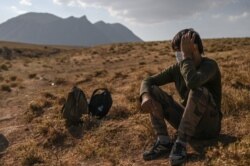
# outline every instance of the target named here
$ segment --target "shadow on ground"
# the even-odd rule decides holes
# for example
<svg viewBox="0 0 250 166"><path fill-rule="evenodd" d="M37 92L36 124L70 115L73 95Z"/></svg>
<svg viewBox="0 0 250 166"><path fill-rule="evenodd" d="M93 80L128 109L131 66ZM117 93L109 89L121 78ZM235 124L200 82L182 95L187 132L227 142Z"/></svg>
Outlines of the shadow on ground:
<svg viewBox="0 0 250 166"><path fill-rule="evenodd" d="M95 118L89 117L87 118L82 120L76 123L71 123L66 121L66 127L71 135L72 136L77 139L79 139L83 138L84 134L85 133L91 130L99 127L101 123L101 120Z"/></svg>
<svg viewBox="0 0 250 166"><path fill-rule="evenodd" d="M194 161L205 160L205 150L210 147L214 146L218 146L220 143L222 146L226 146L232 143L237 141L238 138L234 136L225 134L220 134L218 138L214 139L206 140L193 140L189 143L191 147L194 151L193 153L188 154L188 160L190 161Z"/></svg>
<svg viewBox="0 0 250 166"><path fill-rule="evenodd" d="M0 132L0 159L5 152L4 151L8 148L9 144L9 142L6 137L2 134Z"/></svg>

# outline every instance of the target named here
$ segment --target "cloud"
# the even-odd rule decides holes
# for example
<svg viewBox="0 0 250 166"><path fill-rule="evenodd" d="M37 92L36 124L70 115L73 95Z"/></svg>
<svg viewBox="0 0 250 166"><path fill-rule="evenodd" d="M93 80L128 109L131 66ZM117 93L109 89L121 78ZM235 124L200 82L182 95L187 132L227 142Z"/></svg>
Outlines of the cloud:
<svg viewBox="0 0 250 166"><path fill-rule="evenodd" d="M223 16L220 14L215 14L211 16L212 18L217 19L221 18Z"/></svg>
<svg viewBox="0 0 250 166"><path fill-rule="evenodd" d="M31 0L22 0L18 2L22 5L29 6L31 6L32 5Z"/></svg>
<svg viewBox="0 0 250 166"><path fill-rule="evenodd" d="M215 0L156 0L126 0L128 1L122 0L53 0L54 3L60 5L64 4L68 5L74 3L86 7L90 7L105 8L113 16L127 20L132 22L141 23L158 23L171 20L179 20L199 15L199 14L212 8L216 8L235 1L236 0L219 0L221 1Z"/></svg>
<svg viewBox="0 0 250 166"><path fill-rule="evenodd" d="M242 14L238 15L232 15L228 17L229 21L234 22L240 19L244 19L244 18L248 17L249 13L247 12L243 12Z"/></svg>
<svg viewBox="0 0 250 166"><path fill-rule="evenodd" d="M74 7L78 6L82 7L86 7L86 5L83 1L79 0L52 0L54 4L58 5L62 5L65 4L70 7Z"/></svg>
<svg viewBox="0 0 250 166"><path fill-rule="evenodd" d="M11 6L10 8L12 12L16 13L17 14L22 14L28 12L26 11L18 9L16 6Z"/></svg>

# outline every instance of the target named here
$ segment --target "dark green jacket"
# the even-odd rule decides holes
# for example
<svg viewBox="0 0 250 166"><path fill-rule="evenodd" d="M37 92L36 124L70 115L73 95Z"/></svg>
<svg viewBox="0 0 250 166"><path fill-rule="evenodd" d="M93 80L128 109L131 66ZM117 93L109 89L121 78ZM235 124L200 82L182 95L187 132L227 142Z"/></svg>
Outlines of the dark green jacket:
<svg viewBox="0 0 250 166"><path fill-rule="evenodd" d="M204 57L203 57L200 65L196 68L192 60L190 59L186 59L182 61L171 66L160 73L156 75L148 77L142 82L140 91L140 95L146 92L150 93L150 89L153 85L157 86L161 86L169 83L174 82L177 90L181 98L181 103L185 106L187 101L188 95L190 89L195 89L201 87L206 87L212 95L217 106L220 111L221 103L221 89L222 91L221 82L221 76L219 68L217 64L214 60Z"/></svg>

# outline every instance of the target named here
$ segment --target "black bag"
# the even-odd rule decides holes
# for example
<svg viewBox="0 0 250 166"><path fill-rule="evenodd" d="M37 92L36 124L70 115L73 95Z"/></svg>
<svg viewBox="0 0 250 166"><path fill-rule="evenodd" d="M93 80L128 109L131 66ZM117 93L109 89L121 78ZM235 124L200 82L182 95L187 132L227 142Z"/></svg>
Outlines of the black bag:
<svg viewBox="0 0 250 166"><path fill-rule="evenodd" d="M79 123L83 114L88 114L88 103L86 97L84 93L81 89L77 87L73 87L72 90L68 94L67 100L63 107L61 111L63 116L67 121L67 122L74 123Z"/></svg>
<svg viewBox="0 0 250 166"><path fill-rule="evenodd" d="M99 88L101 89L96 89L93 93L90 100L89 105L89 113L93 116L95 116L100 119L104 117L109 111L111 107L113 102L112 100L111 93L105 88Z"/></svg>

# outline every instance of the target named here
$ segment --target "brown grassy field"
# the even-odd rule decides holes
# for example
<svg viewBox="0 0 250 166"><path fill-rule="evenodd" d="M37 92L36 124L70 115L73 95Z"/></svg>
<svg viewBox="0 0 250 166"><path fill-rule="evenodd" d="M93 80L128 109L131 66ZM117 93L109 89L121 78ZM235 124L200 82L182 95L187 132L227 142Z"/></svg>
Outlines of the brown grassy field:
<svg viewBox="0 0 250 166"><path fill-rule="evenodd" d="M175 62L175 58L168 41L160 42L134 43L107 45L90 48L71 48L23 45L16 43L0 43L0 132L10 141L7 149L0 152L0 165L87 165L151 165L169 165L168 157L144 163L142 156L144 149L150 146L155 137L147 114L141 114L138 100L141 80L146 77L157 73ZM188 146L188 161L187 166L196 165L240 165L245 166L250 165L250 67L250 38L204 39L205 52L206 56L217 61L221 70L223 87L222 110L224 115L221 135L217 140L195 141ZM64 121L59 113L68 93L75 83L86 93L88 99L95 88L106 87L112 91L113 105L107 117L101 120L84 116L84 126L67 128ZM178 96L173 85L169 84L162 88L167 91L178 101ZM175 131L170 127L170 134L174 137Z"/></svg>

